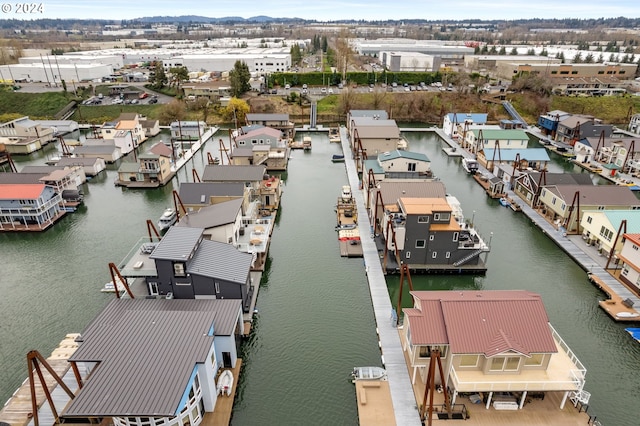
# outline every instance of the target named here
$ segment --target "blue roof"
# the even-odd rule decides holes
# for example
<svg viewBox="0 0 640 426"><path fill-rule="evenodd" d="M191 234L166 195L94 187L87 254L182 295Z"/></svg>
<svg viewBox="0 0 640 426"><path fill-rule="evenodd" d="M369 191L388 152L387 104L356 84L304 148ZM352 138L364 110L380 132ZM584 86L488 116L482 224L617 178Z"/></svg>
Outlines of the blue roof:
<svg viewBox="0 0 640 426"><path fill-rule="evenodd" d="M611 224L614 228L619 229L622 220L626 220L627 224L626 233L634 233L632 234L640 233L640 210L602 210L607 219Z"/></svg>
<svg viewBox="0 0 640 426"><path fill-rule="evenodd" d="M545 148L528 148L526 149L501 149L498 154L496 152L495 160L501 159L503 161L514 161L516 157L516 154L519 154L521 160L536 161L551 161ZM484 152L485 158L490 162L494 157L494 149L485 149Z"/></svg>
<svg viewBox="0 0 640 426"><path fill-rule="evenodd" d="M446 115L451 122L464 123L468 119L472 120L474 124L484 124L487 122L487 118L488 114L484 113L450 113Z"/></svg>
<svg viewBox="0 0 640 426"><path fill-rule="evenodd" d="M379 163L377 159L372 159L368 160L364 160L364 169L367 174L369 170L373 170L374 175L375 174L382 174L384 173L384 169L382 167Z"/></svg>
<svg viewBox="0 0 640 426"><path fill-rule="evenodd" d="M378 155L378 161L384 161L391 160L399 158L405 158L420 161L429 162L429 158L425 154L421 153L414 152L401 150L395 150L379 154Z"/></svg>

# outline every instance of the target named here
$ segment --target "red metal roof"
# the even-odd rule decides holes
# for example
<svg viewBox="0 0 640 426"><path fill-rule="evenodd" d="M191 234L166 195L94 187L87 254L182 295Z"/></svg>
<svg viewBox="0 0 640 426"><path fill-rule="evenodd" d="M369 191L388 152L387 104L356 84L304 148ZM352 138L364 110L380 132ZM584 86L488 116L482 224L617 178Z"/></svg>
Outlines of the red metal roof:
<svg viewBox="0 0 640 426"><path fill-rule="evenodd" d="M482 353L490 357L504 352L513 351L527 355L531 353L547 353L558 352L549 327L549 321L540 295L522 290L510 291L418 291L410 293L414 296L415 308L403 310L410 324L412 345L448 344L453 354L477 354Z"/></svg>
<svg viewBox="0 0 640 426"><path fill-rule="evenodd" d="M45 184L0 184L0 199L3 200L37 199L42 193L45 187Z"/></svg>
<svg viewBox="0 0 640 426"><path fill-rule="evenodd" d="M624 238L639 246L640 246L640 234L634 234L630 233L628 234L624 234Z"/></svg>

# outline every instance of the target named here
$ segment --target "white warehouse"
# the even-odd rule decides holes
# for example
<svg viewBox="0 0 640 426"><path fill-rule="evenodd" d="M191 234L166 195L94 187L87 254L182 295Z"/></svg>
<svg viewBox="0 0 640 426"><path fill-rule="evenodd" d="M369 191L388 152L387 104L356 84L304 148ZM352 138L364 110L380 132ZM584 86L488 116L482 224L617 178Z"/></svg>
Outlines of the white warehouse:
<svg viewBox="0 0 640 426"><path fill-rule="evenodd" d="M53 85L61 84L62 79L68 84L76 82L88 81L92 81L109 75L113 72L111 66L99 64L66 64L44 63L41 63L4 65L0 66L0 79L5 80L13 80L17 82L41 82Z"/></svg>
<svg viewBox="0 0 640 426"><path fill-rule="evenodd" d="M291 65L291 54L231 54L187 54L163 60L163 66L167 70L173 67L182 66L186 67L190 71L199 71L208 72L217 71L221 72L230 71L234 68L235 62L239 60L245 62L252 73L266 73L288 71Z"/></svg>
<svg viewBox="0 0 640 426"><path fill-rule="evenodd" d="M380 62L384 65L387 70L395 72L406 71L412 72L423 71L430 72L439 70L441 65L441 57L439 56L429 55L416 52L396 52L382 51L379 56Z"/></svg>
<svg viewBox="0 0 640 426"><path fill-rule="evenodd" d="M114 71L121 69L124 65L124 63L122 55L87 55L65 54L63 55L43 55L39 56L23 57L19 59L19 63L24 64L40 64L45 63L48 67L50 63L54 69L57 65L64 64L74 64L78 65L83 64L92 64L107 65Z"/></svg>

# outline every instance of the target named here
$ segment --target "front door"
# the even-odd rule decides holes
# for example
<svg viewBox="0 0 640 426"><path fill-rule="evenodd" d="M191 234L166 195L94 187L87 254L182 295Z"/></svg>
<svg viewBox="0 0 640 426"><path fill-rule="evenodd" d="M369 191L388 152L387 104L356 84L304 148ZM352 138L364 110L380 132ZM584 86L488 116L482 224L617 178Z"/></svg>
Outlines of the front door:
<svg viewBox="0 0 640 426"><path fill-rule="evenodd" d="M156 282L149 282L148 284L149 294L152 295L157 295L159 294L158 287L158 283Z"/></svg>
<svg viewBox="0 0 640 426"><path fill-rule="evenodd" d="M223 364L224 368L230 368L232 367L231 360L231 354L228 352L222 352L222 354Z"/></svg>

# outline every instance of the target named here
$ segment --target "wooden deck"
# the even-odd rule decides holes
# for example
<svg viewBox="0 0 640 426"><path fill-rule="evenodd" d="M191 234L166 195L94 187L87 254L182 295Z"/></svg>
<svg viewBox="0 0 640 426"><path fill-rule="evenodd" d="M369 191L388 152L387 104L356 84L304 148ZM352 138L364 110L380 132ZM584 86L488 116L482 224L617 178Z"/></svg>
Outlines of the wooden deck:
<svg viewBox="0 0 640 426"><path fill-rule="evenodd" d="M345 241L339 241L340 253L342 257L363 257L362 245L360 240L347 240Z"/></svg>
<svg viewBox="0 0 640 426"><path fill-rule="evenodd" d="M385 380L367 381L369 380L356 380L355 386L358 410L359 426L395 426L396 424L389 386L389 382Z"/></svg>
<svg viewBox="0 0 640 426"><path fill-rule="evenodd" d="M526 426L571 426L586 425L590 416L586 412L580 412L568 398L563 410L559 408L563 396L563 392L546 392L543 398L535 398L528 396L522 410L497 410L492 407L487 409L484 402L475 404L470 400L469 395L458 394L455 405L464 404L469 417L464 422L464 426L511 426L515 425ZM451 424L451 420L443 420L437 419L437 411L443 412L441 405L444 404L444 393L435 392L434 397L434 415L433 424ZM420 408L424 399L425 385L418 373L413 388L416 399L416 403ZM409 362L405 351L405 360Z"/></svg>
<svg viewBox="0 0 640 426"><path fill-rule="evenodd" d="M234 378L232 391L230 396L222 395L223 396L218 396L214 412L209 413L205 413L201 426L226 426L230 424L231 416L237 388L240 370L242 363L242 359L238 359L235 367L231 370Z"/></svg>

